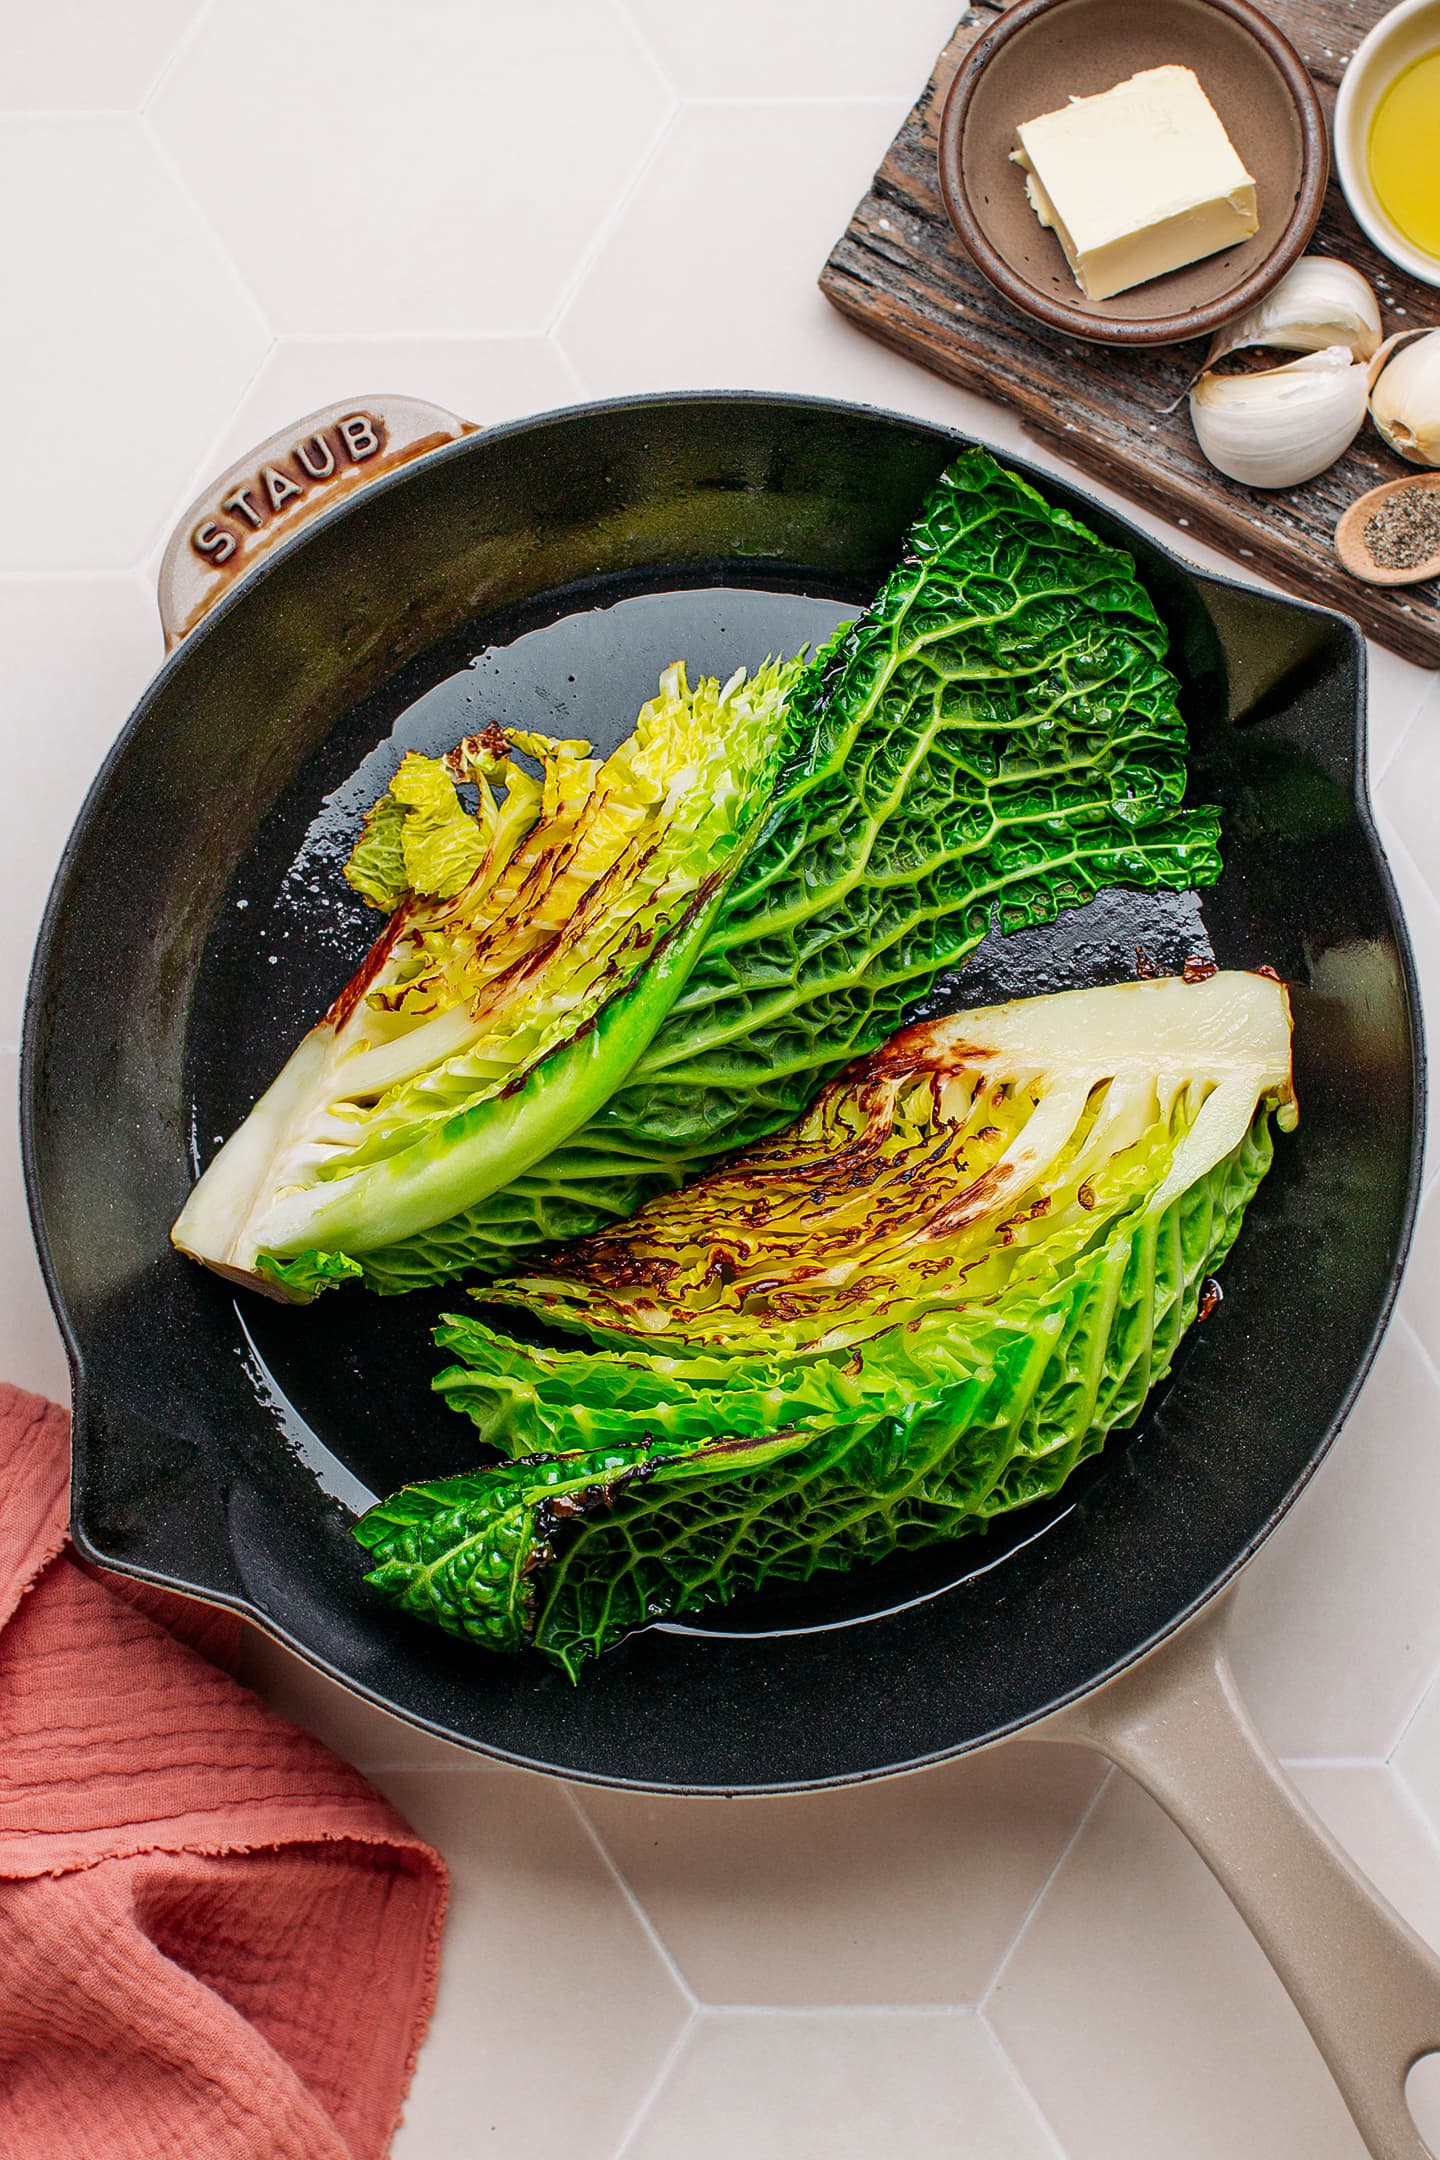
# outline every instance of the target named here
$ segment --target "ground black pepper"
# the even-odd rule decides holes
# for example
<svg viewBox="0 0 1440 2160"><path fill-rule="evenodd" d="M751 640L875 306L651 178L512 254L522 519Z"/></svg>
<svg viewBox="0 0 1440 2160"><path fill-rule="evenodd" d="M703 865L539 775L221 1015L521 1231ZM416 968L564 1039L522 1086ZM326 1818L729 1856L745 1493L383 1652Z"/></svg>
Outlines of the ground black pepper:
<svg viewBox="0 0 1440 2160"><path fill-rule="evenodd" d="M1367 520L1362 531L1365 545L1376 565L1389 569L1411 569L1440 556L1440 486L1419 480L1386 499Z"/></svg>

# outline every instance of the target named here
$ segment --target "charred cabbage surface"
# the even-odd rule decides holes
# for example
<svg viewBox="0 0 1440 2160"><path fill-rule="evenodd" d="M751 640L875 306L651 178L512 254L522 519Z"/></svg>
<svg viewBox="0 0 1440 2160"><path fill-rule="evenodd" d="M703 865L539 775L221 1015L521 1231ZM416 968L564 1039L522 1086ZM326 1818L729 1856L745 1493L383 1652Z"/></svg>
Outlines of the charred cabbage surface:
<svg viewBox="0 0 1440 2160"><path fill-rule="evenodd" d="M701 699L661 691L642 757L629 745L597 773L578 746L509 735L545 759L544 812L511 760L500 805L483 759L460 768L483 789L480 823L461 814L435 760L409 759L369 824L350 877L380 907L399 906L367 981L308 1040L197 1189L175 1236L195 1256L300 1298L347 1276L396 1292L470 1273L503 1274L536 1247L595 1229L794 1118L850 1059L879 1045L988 932L1046 923L1107 887L1189 889L1219 874L1216 817L1184 808L1186 738L1162 627L1131 562L978 448L964 453L936 486L876 602L809 665ZM605 815L574 808L601 794Z"/></svg>
<svg viewBox="0 0 1440 2160"><path fill-rule="evenodd" d="M786 701L784 755L772 806L707 925L696 964L621 1088L549 1155L423 1238L365 1256L368 1280L397 1290L467 1272L503 1274L533 1247L620 1219L729 1151L786 1125L850 1059L889 1038L945 971L961 966L988 932L1046 923L1107 887L1190 889L1219 875L1217 817L1208 809L1184 810L1186 737L1162 627L1127 555L1109 547L983 450L964 452L931 493L896 569L863 617L842 629L798 680Z"/></svg>
<svg viewBox="0 0 1440 2160"><path fill-rule="evenodd" d="M914 1027L831 1085L795 1129L484 1296L585 1338L574 1348L534 1347L478 1316L448 1318L437 1338L460 1357L436 1383L494 1450L526 1459L466 1478L407 1488L363 1517L356 1534L378 1562L372 1582L408 1610L495 1648L538 1647L570 1670L646 1621L953 1536L1054 1491L1111 1430L1132 1423L1195 1316L1203 1283L1225 1257L1271 1156L1270 1112L1293 1124L1287 995L1272 978L1224 973L1193 985L1174 978L1017 1002ZM533 1528L541 1472L564 1477L566 1510ZM486 1585L478 1604L463 1588L473 1575ZM763 1464L743 1450L774 1445Z"/></svg>
<svg viewBox="0 0 1440 2160"><path fill-rule="evenodd" d="M630 738L602 764L587 743L492 727L440 760L410 752L368 817L346 876L390 921L365 965L202 1177L172 1233L179 1248L228 1274L298 1299L367 1270L372 1251L413 1252L423 1279L435 1231L553 1149L619 1086L683 986L721 892L773 787L781 709L795 663L690 688L682 665L668 669ZM478 801L472 813L458 791L469 785Z"/></svg>

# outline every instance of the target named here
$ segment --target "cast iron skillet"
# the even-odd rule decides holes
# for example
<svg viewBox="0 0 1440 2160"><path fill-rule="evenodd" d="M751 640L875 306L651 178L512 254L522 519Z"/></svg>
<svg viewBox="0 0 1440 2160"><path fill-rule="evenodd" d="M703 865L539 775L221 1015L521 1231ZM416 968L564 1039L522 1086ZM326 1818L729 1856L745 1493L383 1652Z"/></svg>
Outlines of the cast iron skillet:
<svg viewBox="0 0 1440 2160"><path fill-rule="evenodd" d="M404 745L445 745L495 711L614 742L671 657L720 671L814 637L872 592L957 436L895 416L817 401L733 394L628 401L569 411L450 442L331 508L229 590L159 673L94 786L65 854L42 930L26 1017L23 1148L36 1235L75 1371L73 1531L94 1561L240 1611L359 1694L466 1747L575 1778L684 1792L768 1792L869 1778L937 1761L1027 1727L1122 1673L1214 1597L1266 1537L1332 1442L1385 1326L1409 1232L1420 1160L1421 1053L1413 969L1363 792L1363 643L1345 618L1199 574L1090 499L1038 473L1045 493L1130 550L1170 630L1193 743L1193 795L1222 805L1227 872L1202 906L1114 895L1057 928L987 949L948 1001L1130 976L1137 944L1167 970L1210 948L1223 966L1274 965L1293 986L1301 1122L1256 1200L1224 1276L1225 1296L1133 1436L1119 1436L1062 1508L928 1559L632 1639L574 1688L535 1659L494 1660L390 1613L365 1589L343 1502L467 1463L469 1428L427 1400L429 1322L456 1294L381 1303L347 1291L297 1314L242 1295L173 1254L166 1236L193 1176L352 968L370 933L335 874L356 822ZM1440 2044L1440 1973L1410 1938L1405 1999L1426 2009L1425 2032L1367 2029L1363 2004L1337 2001L1318 1920L1349 1899L1349 1977L1398 1953L1367 1892L1312 1825L1298 1830L1222 1706L1228 1680L1214 1641L1196 1629L1142 1669L1147 1700L1170 1672L1205 1713L1190 1744L1249 1788L1246 1834L1211 1824L1207 1856L1258 1916L1273 1836L1304 1861L1307 1942L1266 1941L1372 2139L1391 2100L1378 2060ZM1183 1816L1183 1744L1155 1733L1130 1677L1045 1728L1124 1758Z"/></svg>

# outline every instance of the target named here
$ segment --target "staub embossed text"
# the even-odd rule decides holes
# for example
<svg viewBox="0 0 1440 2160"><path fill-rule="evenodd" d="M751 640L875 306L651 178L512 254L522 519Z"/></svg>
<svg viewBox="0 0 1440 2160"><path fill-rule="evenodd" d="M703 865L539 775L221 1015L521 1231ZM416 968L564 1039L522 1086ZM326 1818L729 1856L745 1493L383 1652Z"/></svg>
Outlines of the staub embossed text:
<svg viewBox="0 0 1440 2160"><path fill-rule="evenodd" d="M356 410L294 443L285 455L263 465L252 479L232 489L218 506L231 517L208 516L195 526L189 538L194 553L217 568L232 559L249 532L257 532L313 489L374 458L385 448L385 423L369 412Z"/></svg>

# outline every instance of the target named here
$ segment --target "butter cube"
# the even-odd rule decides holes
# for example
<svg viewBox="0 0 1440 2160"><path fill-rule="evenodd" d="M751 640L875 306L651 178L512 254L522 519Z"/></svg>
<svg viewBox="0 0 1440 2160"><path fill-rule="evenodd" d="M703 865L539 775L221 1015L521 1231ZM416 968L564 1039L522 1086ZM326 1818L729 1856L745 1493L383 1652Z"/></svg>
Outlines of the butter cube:
<svg viewBox="0 0 1440 2160"><path fill-rule="evenodd" d="M1102 94L1072 98L1068 105L1019 125L1013 159L1025 170L1027 191L1041 224L1055 230L1082 291L1092 299L1105 299L1249 238L1258 228L1255 185L1193 71L1176 64L1144 70Z"/></svg>

